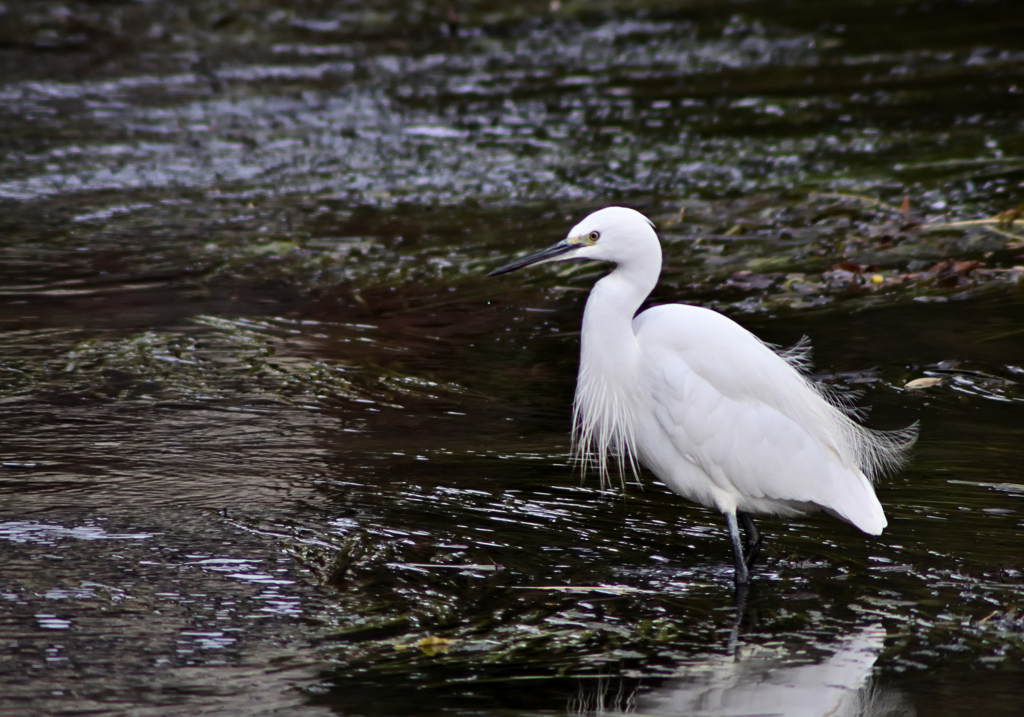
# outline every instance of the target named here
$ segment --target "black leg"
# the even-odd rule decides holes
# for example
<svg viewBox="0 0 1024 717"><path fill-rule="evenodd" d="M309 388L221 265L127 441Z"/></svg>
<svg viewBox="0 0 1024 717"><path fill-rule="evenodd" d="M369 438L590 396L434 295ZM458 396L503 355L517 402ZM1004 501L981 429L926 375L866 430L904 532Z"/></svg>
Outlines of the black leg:
<svg viewBox="0 0 1024 717"><path fill-rule="evenodd" d="M745 562L748 568L752 568L762 545L763 539L750 514L746 512L738 511L737 516L742 523L745 535Z"/></svg>
<svg viewBox="0 0 1024 717"><path fill-rule="evenodd" d="M749 570L744 555L744 551L738 527L736 514L731 512L725 514L730 540L733 548L735 567L735 581L737 585L746 585L749 581Z"/></svg>
<svg viewBox="0 0 1024 717"><path fill-rule="evenodd" d="M727 652L731 655L735 654L739 644L739 638L742 625L747 609L748 595L750 588L750 584L737 582L735 586L734 599L734 603L735 613L727 644Z"/></svg>

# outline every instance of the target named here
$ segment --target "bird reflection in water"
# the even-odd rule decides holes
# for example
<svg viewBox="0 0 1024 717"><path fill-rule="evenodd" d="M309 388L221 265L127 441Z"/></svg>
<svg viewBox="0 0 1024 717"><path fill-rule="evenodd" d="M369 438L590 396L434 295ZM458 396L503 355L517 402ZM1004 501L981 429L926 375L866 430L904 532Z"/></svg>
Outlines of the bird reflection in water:
<svg viewBox="0 0 1024 717"><path fill-rule="evenodd" d="M567 712L572 715L644 715L668 717L728 717L777 715L791 717L913 717L915 710L901 693L876 684L871 676L874 665L883 648L886 631L876 623L840 641L834 654L820 662L807 664L803 657L768 648L744 647L732 654L711 656L702 662L686 665L677 674L654 687L628 687L623 680L602 680L587 683L570 703Z"/></svg>

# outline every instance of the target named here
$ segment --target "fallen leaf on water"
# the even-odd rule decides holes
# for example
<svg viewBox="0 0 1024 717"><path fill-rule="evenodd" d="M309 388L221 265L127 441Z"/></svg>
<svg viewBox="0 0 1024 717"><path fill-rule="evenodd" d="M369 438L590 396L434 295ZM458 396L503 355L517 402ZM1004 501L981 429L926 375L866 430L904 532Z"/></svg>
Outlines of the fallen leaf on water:
<svg viewBox="0 0 1024 717"><path fill-rule="evenodd" d="M984 262L975 260L959 261L951 259L945 259L933 265L926 273L933 274L956 275L962 275L967 274L985 265Z"/></svg>
<svg viewBox="0 0 1024 717"><path fill-rule="evenodd" d="M453 639L443 638L435 636L429 636L419 640L414 643L425 655L430 656L443 653L447 653L451 645L458 641ZM393 648L397 651L403 651L408 649L413 645L403 644L396 644Z"/></svg>
<svg viewBox="0 0 1024 717"><path fill-rule="evenodd" d="M942 382L944 378L928 377L911 380L905 386L906 389L915 390L930 387L938 384Z"/></svg>
<svg viewBox="0 0 1024 717"><path fill-rule="evenodd" d="M993 217L1008 228L1012 228L1014 222L1019 219L1024 215L1024 206L1018 205L1017 207L999 212Z"/></svg>

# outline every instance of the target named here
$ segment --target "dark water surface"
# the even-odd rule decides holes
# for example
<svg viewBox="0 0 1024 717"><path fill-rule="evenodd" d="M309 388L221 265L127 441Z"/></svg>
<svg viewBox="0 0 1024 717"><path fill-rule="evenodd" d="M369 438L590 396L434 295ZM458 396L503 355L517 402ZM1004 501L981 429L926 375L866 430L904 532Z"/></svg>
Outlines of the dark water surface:
<svg viewBox="0 0 1024 717"><path fill-rule="evenodd" d="M1016 715L1024 701L1024 230L1016 219L1024 194L1024 16L1014 2L545 2L381 3L161 2L140 3L5 2L0 17L0 709L5 714L301 714ZM590 210L612 203L634 206L654 218L665 243L666 270L651 302L686 301L720 309L774 344L812 338L818 381L860 393L875 428L921 425L911 465L878 487L890 528L874 538L825 516L762 522L768 539L746 605L733 606L731 557L720 516L677 499L648 476L622 494L580 480L567 455L582 303L601 266L557 266L490 280L484 274L517 253L553 243Z"/></svg>

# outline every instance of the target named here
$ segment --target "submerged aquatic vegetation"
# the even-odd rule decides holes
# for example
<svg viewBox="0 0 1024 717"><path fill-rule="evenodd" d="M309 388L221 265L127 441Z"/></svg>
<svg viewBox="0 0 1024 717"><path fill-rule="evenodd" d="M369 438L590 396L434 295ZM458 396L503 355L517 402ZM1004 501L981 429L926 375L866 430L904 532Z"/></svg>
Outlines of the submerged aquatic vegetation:
<svg viewBox="0 0 1024 717"><path fill-rule="evenodd" d="M146 401L158 404L174 403L248 407L290 406L314 409L356 402L398 407L403 397L428 397L438 394L458 394L462 389L452 384L446 385L359 362L355 358L369 353L363 349L349 362L329 362L309 356L318 339L309 335L311 322L295 324L282 320L228 319L202 315L195 319L196 328L146 332L130 335L65 330L12 332L3 337L4 352L0 367L0 388L10 400L37 400L41 397L84 400ZM336 336L338 341L373 342L358 325Z"/></svg>
<svg viewBox="0 0 1024 717"><path fill-rule="evenodd" d="M589 713L661 708L706 677L824 666L861 640L860 663L881 691L906 693L890 712L1017 714L1021 655L1020 310L1024 240L1021 220L1021 15L1010 2L624 2L294 3L285 8L262 0L73 4L29 0L0 7L0 268L0 386L4 555L16 554L0 595L0 632L15 668L0 686L36 711L251 709L258 694L268 710L367 713ZM746 610L734 610L716 519L649 484L612 496L580 483L568 464L568 428L581 297L602 268L543 269L510 290L482 277L519 250L557 239L585 213L610 203L633 206L656 219L665 248L664 280L652 302L687 301L721 309L780 346L810 336L820 380L841 391L861 390L880 429L920 420L923 436L908 472L878 485L891 526L874 540L811 516L775 530Z"/></svg>

